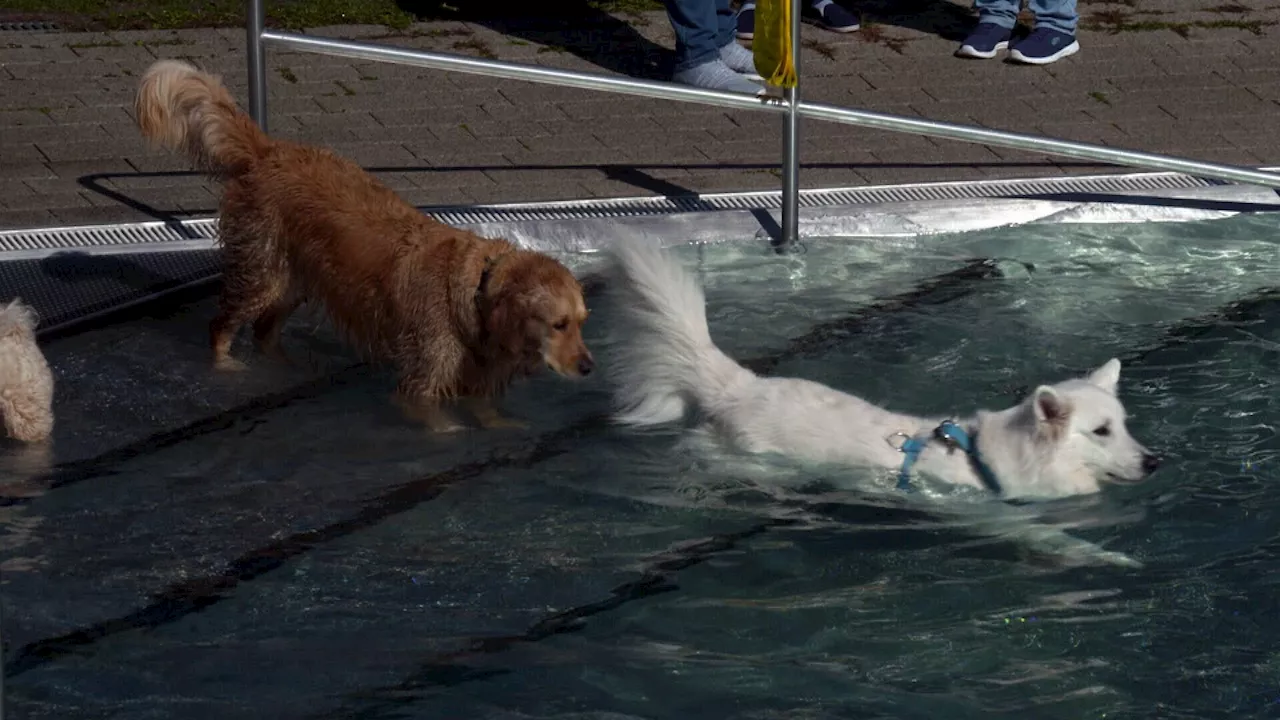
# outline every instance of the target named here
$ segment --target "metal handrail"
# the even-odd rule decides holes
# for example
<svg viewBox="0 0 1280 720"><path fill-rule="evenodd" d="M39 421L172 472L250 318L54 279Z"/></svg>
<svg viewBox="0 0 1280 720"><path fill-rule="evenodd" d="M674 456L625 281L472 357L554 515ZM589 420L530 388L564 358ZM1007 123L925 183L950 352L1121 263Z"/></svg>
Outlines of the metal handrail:
<svg viewBox="0 0 1280 720"><path fill-rule="evenodd" d="M1212 178L1280 189L1280 174L1243 167L1212 163L1171 156L1083 143L1040 136L851 109L838 106L802 102L798 112L806 117L865 127L960 141L995 147L1010 148L1151 170L1173 171L1200 178Z"/></svg>
<svg viewBox="0 0 1280 720"><path fill-rule="evenodd" d="M484 59L452 54L429 52L384 45L267 30L261 33L262 40L283 49L362 60L385 62L394 64L569 87L739 109L785 112L787 107L775 96L761 97L742 93L708 90L680 84L566 70Z"/></svg>
<svg viewBox="0 0 1280 720"><path fill-rule="evenodd" d="M1003 147L1145 169L1178 172L1193 176L1280 188L1280 175L1247 168L1044 137L798 101L798 89L784 91L782 99L708 90L671 83L557 69L353 41L273 31L261 31L264 0L246 0L249 10L249 53L250 113L266 128L265 62L261 45L268 43L290 50L533 82L739 109L780 113L784 115L783 232L778 244L784 247L795 241L798 232L799 158L797 117L802 116L857 126L955 140L995 147ZM799 11L793 13L793 48L799 48Z"/></svg>

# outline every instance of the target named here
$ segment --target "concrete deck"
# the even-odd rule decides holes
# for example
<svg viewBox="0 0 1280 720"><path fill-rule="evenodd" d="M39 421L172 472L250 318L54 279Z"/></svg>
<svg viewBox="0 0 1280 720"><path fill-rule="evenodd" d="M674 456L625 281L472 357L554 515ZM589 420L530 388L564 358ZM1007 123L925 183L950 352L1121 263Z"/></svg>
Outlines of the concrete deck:
<svg viewBox="0 0 1280 720"><path fill-rule="evenodd" d="M804 27L803 95L815 101L1242 165L1280 164L1280 6L1267 0L1225 4L1211 0L1130 0L1122 4L1082 2L1081 54L1046 68L956 59L951 55L972 17L966 8L942 1L865 7L864 30L844 36ZM414 204L429 205L775 189L779 186L780 122L777 117L681 104L268 50L270 130L281 136L329 146L372 169ZM175 158L146 147L132 122L130 104L139 74L158 57L184 57L223 75L242 102L247 94L242 29L161 32L47 33L0 32L0 228L83 224L212 214L218 189ZM581 70L663 78L673 39L664 14L603 16L569 24L421 24L399 34L368 26L314 29L314 33ZM1116 168L954 142L805 121L802 128L803 187L815 187L1095 173Z"/></svg>

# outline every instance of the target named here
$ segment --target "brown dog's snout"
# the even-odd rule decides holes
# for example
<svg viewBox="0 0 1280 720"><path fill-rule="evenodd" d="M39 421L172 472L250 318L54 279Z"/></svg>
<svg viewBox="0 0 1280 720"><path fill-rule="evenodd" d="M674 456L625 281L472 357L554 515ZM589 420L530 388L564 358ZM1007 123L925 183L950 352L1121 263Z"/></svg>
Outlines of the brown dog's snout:
<svg viewBox="0 0 1280 720"><path fill-rule="evenodd" d="M595 364L593 359L590 353L585 353L580 356L577 365L578 373L582 376L587 376L593 371Z"/></svg>

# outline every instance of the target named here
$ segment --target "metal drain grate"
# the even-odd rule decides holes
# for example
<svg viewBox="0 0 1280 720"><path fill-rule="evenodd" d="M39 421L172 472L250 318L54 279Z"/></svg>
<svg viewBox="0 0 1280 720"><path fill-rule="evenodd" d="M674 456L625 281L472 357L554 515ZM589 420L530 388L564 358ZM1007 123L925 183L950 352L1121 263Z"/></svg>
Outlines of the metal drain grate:
<svg viewBox="0 0 1280 720"><path fill-rule="evenodd" d="M11 21L7 22L0 22L0 32L57 32L61 30L60 26L56 22L42 21Z"/></svg>
<svg viewBox="0 0 1280 720"><path fill-rule="evenodd" d="M114 246L138 245L137 252L148 252L147 245L194 241L205 246L211 245L216 238L216 218L202 218L180 222L150 222L110 225L51 228L0 232L0 260L4 260L6 254L21 253L25 256L34 253L45 255L52 251Z"/></svg>
<svg viewBox="0 0 1280 720"><path fill-rule="evenodd" d="M1090 176L1086 177L939 183L810 190L801 192L800 203L804 208L932 200L954 200L986 198L1146 191L1212 187L1227 183L1171 173ZM777 191L718 194L687 197L653 197L587 200L569 203L561 202L479 206L460 208L427 208L428 213L448 224L470 224L579 218L620 217L709 211L773 209L781 208L781 193Z"/></svg>

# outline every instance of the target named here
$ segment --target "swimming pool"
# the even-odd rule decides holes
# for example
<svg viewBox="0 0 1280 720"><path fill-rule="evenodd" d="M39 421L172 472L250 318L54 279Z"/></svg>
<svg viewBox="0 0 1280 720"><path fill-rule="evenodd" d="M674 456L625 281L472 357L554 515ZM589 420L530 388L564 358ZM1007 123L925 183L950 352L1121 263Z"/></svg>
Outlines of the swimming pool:
<svg viewBox="0 0 1280 720"><path fill-rule="evenodd" d="M440 439L403 423L386 401L394 382L386 372L357 365L321 325L298 318L285 344L316 367L220 376L208 373L205 328L213 308L208 298L54 340L45 348L59 378L56 471L10 490L3 502L8 532L2 558L7 707L11 717L672 718L1265 717L1280 714L1280 633L1273 622L1280 565L1280 502L1266 492L1280 476L1275 397L1280 310L1277 214L1262 212L1181 223L1058 222L927 233L867 231L859 237L809 238L802 253L779 257L750 242L674 247L706 282L712 333L725 350L767 372L809 377L915 413L1005 406L1028 387L1123 358L1122 391L1135 436L1165 454L1165 466L1147 483L1041 509L1076 535L1143 561L1145 568L1066 567L902 503L849 487L879 477L750 468L684 447L674 433L630 433L607 426L605 381L573 383L546 377L518 386L507 403L532 429ZM592 343L602 336L609 307L598 305L588 326ZM565 261L589 274L597 258L567 252Z"/></svg>

